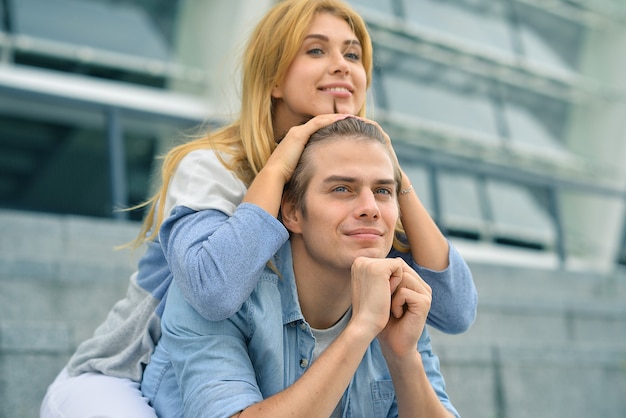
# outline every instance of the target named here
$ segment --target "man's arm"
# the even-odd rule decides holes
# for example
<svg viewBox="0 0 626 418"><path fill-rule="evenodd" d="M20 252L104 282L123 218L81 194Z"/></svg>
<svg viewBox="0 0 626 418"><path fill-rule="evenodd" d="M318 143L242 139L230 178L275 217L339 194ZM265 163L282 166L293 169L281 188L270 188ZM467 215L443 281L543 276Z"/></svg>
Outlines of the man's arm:
<svg viewBox="0 0 626 418"><path fill-rule="evenodd" d="M444 417L448 418L454 416L451 411L445 408L433 387L429 379L421 356L417 351L413 351L413 353L405 358L399 358L392 356L386 356L387 363L392 377L398 405L399 417Z"/></svg>
<svg viewBox="0 0 626 418"><path fill-rule="evenodd" d="M372 340L378 335L381 346L391 374L397 399L399 416L414 417L452 417L454 408L448 403L435 357L431 355L429 343L418 352L416 348L426 320L431 300L430 287L401 259L374 259L360 258L355 261L352 271L352 301L353 315L347 327L300 379L287 389L244 410L237 417L327 416L332 412L352 378ZM447 410L443 403L444 399L451 410Z"/></svg>
<svg viewBox="0 0 626 418"><path fill-rule="evenodd" d="M249 353L249 339L254 337L253 325L248 322L249 314L245 305L239 313L224 321L214 322L205 320L185 301L175 283L171 286L163 318L164 332L161 342L169 350L177 382L180 388L186 416L211 417L221 411L232 415L234 406L241 405L242 411L233 416L277 417L286 416L306 417L311 416L330 415L342 397L371 342L384 326L389 316L390 296L388 275L383 280L373 281L375 286L363 290L364 297L374 295L379 301L364 298L361 305L380 308L378 324L371 324L369 310L353 308L353 314L346 328L340 335L296 382L284 390L264 399L258 386L256 372ZM275 329L283 327L279 295L265 287L264 293L258 296L267 303L263 305L268 322L262 325ZM396 264L400 260L387 260Z"/></svg>
<svg viewBox="0 0 626 418"><path fill-rule="evenodd" d="M431 288L403 261L402 280L393 293L391 303L391 316L388 323L378 338L392 377L398 405L399 416L422 417L452 417L452 413L441 402L446 401L451 410L455 410L449 403L438 367L438 359L431 353L429 339L417 350L419 337L423 332L431 301Z"/></svg>
<svg viewBox="0 0 626 418"><path fill-rule="evenodd" d="M296 382L284 390L262 401L250 406L234 417L307 417L329 416L340 401L373 337L351 321L346 328L337 338Z"/></svg>
<svg viewBox="0 0 626 418"><path fill-rule="evenodd" d="M352 270L352 316L346 328L302 376L290 387L279 393L247 408L236 416L242 418L250 416L259 417L288 417L329 416L337 405L355 373L366 351L373 340L388 323L390 307L390 289L400 282L400 272L402 265L407 265L400 259L376 259L360 258L355 261Z"/></svg>

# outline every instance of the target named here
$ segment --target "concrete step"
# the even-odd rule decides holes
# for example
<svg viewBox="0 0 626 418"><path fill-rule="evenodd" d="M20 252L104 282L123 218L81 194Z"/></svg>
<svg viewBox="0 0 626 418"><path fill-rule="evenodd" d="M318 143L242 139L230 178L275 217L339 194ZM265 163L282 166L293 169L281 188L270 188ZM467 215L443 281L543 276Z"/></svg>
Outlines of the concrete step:
<svg viewBox="0 0 626 418"><path fill-rule="evenodd" d="M0 279L0 319L5 320L60 322L68 326L70 330L71 343L73 347L93 334L94 328L103 321L113 304L124 296L128 285L128 274L124 273L115 278L105 281L88 281L21 278L17 279Z"/></svg>
<svg viewBox="0 0 626 418"><path fill-rule="evenodd" d="M524 343L467 343L461 336L452 342L443 342L436 338L437 332L431 331L433 335L433 348L440 358L449 396L464 418L495 417L518 418L555 417L583 418L599 416L605 418L622 418L626 403L626 344L598 344L591 339L585 343L569 344L548 344L538 339L530 339ZM0 370L3 406L0 410L0 417L37 417L39 405L48 383L52 381L71 353L71 326L60 322L2 321L0 325Z"/></svg>
<svg viewBox="0 0 626 418"><path fill-rule="evenodd" d="M626 272L618 270L607 274L592 271L570 270L524 266L511 266L473 262L469 263L479 294L479 299L513 301L528 300L546 302L556 302L574 300L595 300L605 302L626 300Z"/></svg>
<svg viewBox="0 0 626 418"><path fill-rule="evenodd" d="M35 418L39 416L39 407L47 388L67 361L73 349L72 327L62 322L48 321L38 321L6 320L2 319L0 325L0 418Z"/></svg>
<svg viewBox="0 0 626 418"><path fill-rule="evenodd" d="M464 418L494 417L517 418L557 417L580 418L598 417L607 418L621 418L626 415L626 344L610 345L595 343L592 338L584 344L547 344L538 339L531 339L523 344L469 344L463 343L449 344L438 342L433 337L433 346L441 361L441 366L450 399Z"/></svg>
<svg viewBox="0 0 626 418"><path fill-rule="evenodd" d="M113 275L124 274L133 270L143 250L131 251L115 251L114 248L132 240L139 231L140 226L137 222L116 221L94 218L30 213L4 210L0 211L0 279L11 278L20 278L91 281L109 280Z"/></svg>
<svg viewBox="0 0 626 418"><path fill-rule="evenodd" d="M105 317L113 304L125 294L129 276L134 270L141 252L113 251L114 247L132 240L140 228L137 223L105 220L71 216L60 216L0 210L0 317L0 414L0 418L34 418L39 416L39 406L47 387L67 361L79 342L89 337Z"/></svg>
<svg viewBox="0 0 626 418"><path fill-rule="evenodd" d="M462 335L451 336L432 330L433 345L441 360L450 395L464 417L528 418L533 417L624 417L626 410L623 396L626 388L626 275L577 272L550 269L473 263L471 267L479 292L478 318L471 329ZM0 210L0 363L0 418L37 417L39 404L47 387L65 363L78 343L89 337L105 317L113 304L125 294L128 280L141 253L115 252L112 247L132 240L139 229L138 223L65 216L33 214Z"/></svg>
<svg viewBox="0 0 626 418"><path fill-rule="evenodd" d="M542 302L497 300L499 301L480 299L478 307L477 317L470 330L460 335L445 335L433 329L433 338L446 343L461 341L465 343L523 343L529 340L538 340L548 343L568 343L572 344L583 343L592 340L600 344L626 344L626 304L616 302L606 303L584 301Z"/></svg>

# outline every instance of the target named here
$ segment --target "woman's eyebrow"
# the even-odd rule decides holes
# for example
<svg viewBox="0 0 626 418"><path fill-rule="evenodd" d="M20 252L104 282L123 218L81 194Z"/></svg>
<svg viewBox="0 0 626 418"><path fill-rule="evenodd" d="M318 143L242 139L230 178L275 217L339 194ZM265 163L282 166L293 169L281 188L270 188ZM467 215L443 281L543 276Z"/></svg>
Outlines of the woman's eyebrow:
<svg viewBox="0 0 626 418"><path fill-rule="evenodd" d="M305 37L305 40L310 39L318 39L327 42L329 42L329 37L325 35L321 34L310 34ZM343 42L344 45L350 46L354 45L358 46L362 46L358 39L348 39Z"/></svg>

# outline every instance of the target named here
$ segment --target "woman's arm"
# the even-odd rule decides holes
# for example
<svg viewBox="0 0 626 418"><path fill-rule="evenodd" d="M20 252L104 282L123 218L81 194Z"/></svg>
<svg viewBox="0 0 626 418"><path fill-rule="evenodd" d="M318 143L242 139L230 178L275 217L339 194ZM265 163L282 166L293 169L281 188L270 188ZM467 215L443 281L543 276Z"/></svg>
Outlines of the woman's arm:
<svg viewBox="0 0 626 418"><path fill-rule="evenodd" d="M209 320L220 320L228 317L238 310L254 288L257 279L265 264L288 238L287 230L276 220L285 183L289 180L310 135L318 129L347 116L333 114L317 116L301 126L293 127L273 152L268 161L242 197L241 181L224 167L211 150L196 151L183 158L176 171L168 190L166 210L169 215L161 227L158 237L173 275L185 297L196 310Z"/></svg>
<svg viewBox="0 0 626 418"><path fill-rule="evenodd" d="M409 191L399 196L402 223L411 249L411 254L417 270L433 289L433 299L428 323L446 333L460 333L468 330L475 318L477 305L477 294L471 271L464 260L443 235L424 207L404 172L402 189Z"/></svg>
<svg viewBox="0 0 626 418"><path fill-rule="evenodd" d="M407 175L403 172L402 179L401 193L399 197L401 220L406 236L411 248L411 253L415 263L425 268L436 271L444 270L449 266L448 254L449 250L448 241L441 232L423 205L416 192L413 188L410 180Z"/></svg>
<svg viewBox="0 0 626 418"><path fill-rule="evenodd" d="M275 218L256 206L249 204L241 204L232 216L213 210L205 210L198 212L183 207L175 208L170 218L163 223L159 236L171 272L187 301L205 318L211 320L222 320L237 312L253 290L267 262L288 238L288 233L282 224Z"/></svg>

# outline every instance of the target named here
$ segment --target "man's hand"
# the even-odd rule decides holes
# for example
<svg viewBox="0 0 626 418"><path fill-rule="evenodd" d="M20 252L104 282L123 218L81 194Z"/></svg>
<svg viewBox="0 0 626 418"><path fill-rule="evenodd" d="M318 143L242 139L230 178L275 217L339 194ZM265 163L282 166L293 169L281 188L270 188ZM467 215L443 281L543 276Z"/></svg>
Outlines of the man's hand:
<svg viewBox="0 0 626 418"><path fill-rule="evenodd" d="M432 291L429 285L403 260L399 259L402 263L402 279L391 295L391 315L386 326L378 336L379 341L385 354L400 357L415 353L419 338L424 328L432 298Z"/></svg>

